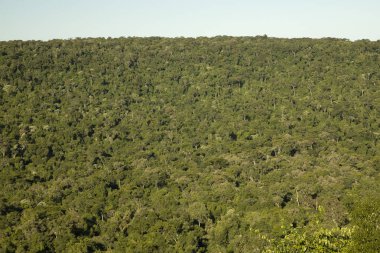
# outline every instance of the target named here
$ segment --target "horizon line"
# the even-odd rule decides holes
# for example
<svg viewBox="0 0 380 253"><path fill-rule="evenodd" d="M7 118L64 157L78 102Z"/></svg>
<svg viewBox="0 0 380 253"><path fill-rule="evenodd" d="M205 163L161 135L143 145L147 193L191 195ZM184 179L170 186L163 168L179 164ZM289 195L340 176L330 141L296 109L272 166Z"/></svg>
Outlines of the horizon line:
<svg viewBox="0 0 380 253"><path fill-rule="evenodd" d="M296 40L303 39L318 40L331 39L335 40L339 40L353 42L360 41L379 42L380 39L375 40L367 38L352 39L341 37L323 36L325 37L310 37L304 36L296 37L298 36L292 37L285 37L269 36L266 34L261 35L211 35L189 36L172 36L150 35L143 36L139 35L118 36L98 36L80 37L82 36L76 37L59 38L39 39L18 39L0 40L0 42L47 42L60 40L65 41L81 40L92 39L130 39L135 38L147 39L151 38L168 39L196 39L207 38L209 39L222 37L237 38L260 38L273 39Z"/></svg>

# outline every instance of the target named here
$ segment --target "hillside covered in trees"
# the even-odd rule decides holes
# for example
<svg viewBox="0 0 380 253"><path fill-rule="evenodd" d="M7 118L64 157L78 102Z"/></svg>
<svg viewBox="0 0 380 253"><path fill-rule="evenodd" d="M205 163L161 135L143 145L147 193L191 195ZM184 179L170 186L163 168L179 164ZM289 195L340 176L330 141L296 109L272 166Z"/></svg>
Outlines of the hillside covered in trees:
<svg viewBox="0 0 380 253"><path fill-rule="evenodd" d="M380 42L331 39L279 39L258 37L175 38L135 38L0 42L0 252L326 252L380 252L380 148Z"/></svg>

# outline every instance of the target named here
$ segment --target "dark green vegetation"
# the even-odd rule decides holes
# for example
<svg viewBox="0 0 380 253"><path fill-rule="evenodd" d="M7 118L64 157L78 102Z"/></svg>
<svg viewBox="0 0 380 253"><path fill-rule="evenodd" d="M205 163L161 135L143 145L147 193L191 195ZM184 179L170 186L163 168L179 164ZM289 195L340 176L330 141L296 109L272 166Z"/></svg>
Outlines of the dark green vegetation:
<svg viewBox="0 0 380 253"><path fill-rule="evenodd" d="M380 42L327 39L286 39L215 37L217 38L179 39L150 38L57 40L46 42L0 42L0 252L7 252L239 252L378 252L380 233L379 217L380 163L379 143L380 133Z"/></svg>

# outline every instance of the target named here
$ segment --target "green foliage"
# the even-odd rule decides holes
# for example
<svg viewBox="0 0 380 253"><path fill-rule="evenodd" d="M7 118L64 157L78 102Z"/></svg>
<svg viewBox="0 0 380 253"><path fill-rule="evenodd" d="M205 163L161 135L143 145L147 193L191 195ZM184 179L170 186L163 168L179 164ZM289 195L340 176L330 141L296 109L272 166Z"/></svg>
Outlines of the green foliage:
<svg viewBox="0 0 380 253"><path fill-rule="evenodd" d="M380 199L378 195L371 197L366 197L358 202L352 214L353 222L356 226L352 238L353 244L352 249L351 247L352 252L369 252L374 253L380 251Z"/></svg>
<svg viewBox="0 0 380 253"><path fill-rule="evenodd" d="M271 242L271 246L264 252L284 252L313 252L317 253L334 252L349 252L348 250L351 244L352 229L348 228L341 228L325 229L321 228L315 231L311 232L300 232L293 228L288 231L286 235L281 239L277 241Z"/></svg>
<svg viewBox="0 0 380 253"><path fill-rule="evenodd" d="M233 252L294 251L337 252L346 250L378 252L378 202L374 196L378 195L379 176L380 100L380 43L362 40L353 42L337 39L279 39L258 37L175 38L95 38L69 40L0 42L0 252Z"/></svg>

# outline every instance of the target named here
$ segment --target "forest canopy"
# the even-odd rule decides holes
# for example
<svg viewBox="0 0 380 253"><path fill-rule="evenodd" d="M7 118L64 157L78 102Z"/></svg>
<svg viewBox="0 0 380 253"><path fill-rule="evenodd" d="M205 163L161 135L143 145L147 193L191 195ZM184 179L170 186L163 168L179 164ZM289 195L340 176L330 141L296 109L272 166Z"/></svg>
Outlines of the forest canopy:
<svg viewBox="0 0 380 253"><path fill-rule="evenodd" d="M96 38L65 40L0 42L0 243L0 252L323 252L380 252L380 151L378 142L380 137L380 43L363 40L353 42L340 39L279 39L260 36L252 37L178 38Z"/></svg>

